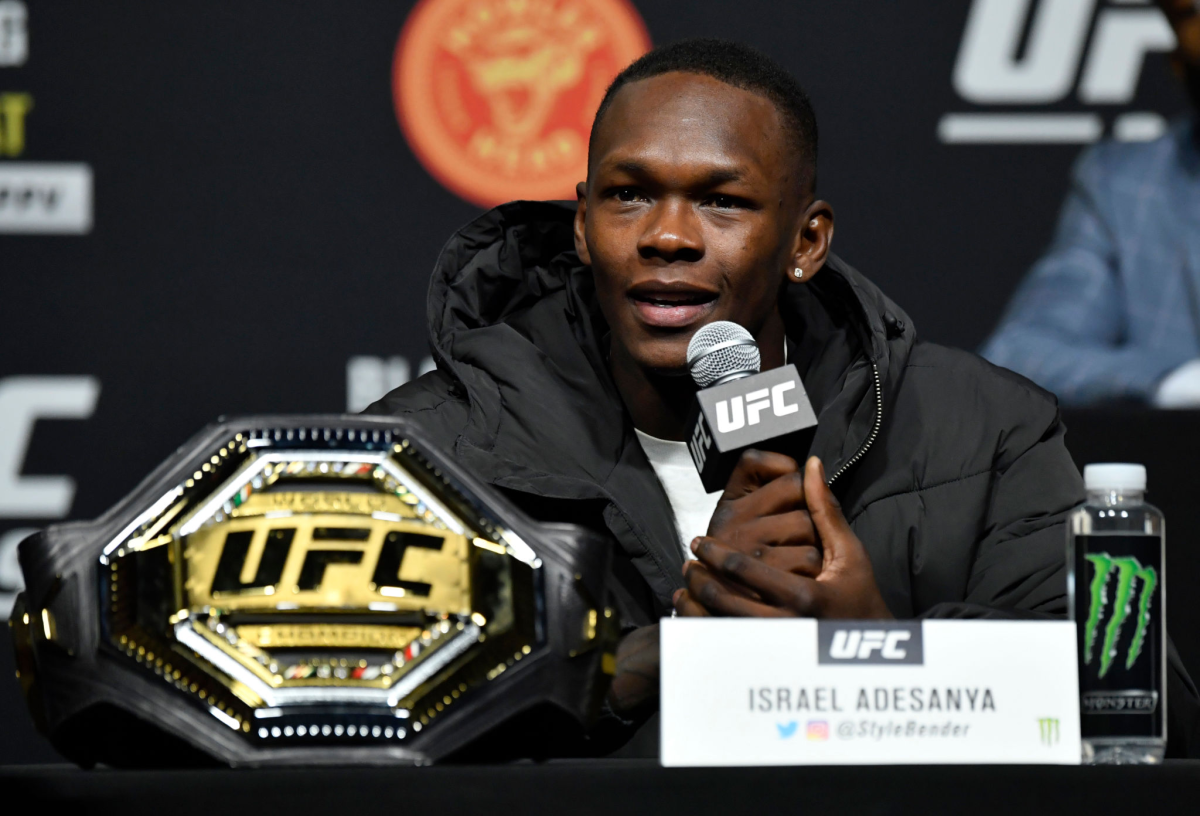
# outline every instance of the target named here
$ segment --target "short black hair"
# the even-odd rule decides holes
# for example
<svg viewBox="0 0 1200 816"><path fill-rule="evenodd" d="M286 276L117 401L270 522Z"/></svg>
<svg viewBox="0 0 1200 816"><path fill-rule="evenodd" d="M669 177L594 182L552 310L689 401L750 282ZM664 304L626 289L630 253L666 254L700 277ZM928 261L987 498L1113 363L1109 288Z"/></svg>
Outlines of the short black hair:
<svg viewBox="0 0 1200 816"><path fill-rule="evenodd" d="M771 57L746 44L713 38L697 38L682 40L655 48L626 67L610 84L599 106L592 127L589 152L599 125L618 91L630 83L671 72L692 73L710 77L735 87L761 95L773 103L781 115L790 142L802 167L801 179L807 179L809 188L815 188L818 136L815 114L808 96L798 81Z"/></svg>

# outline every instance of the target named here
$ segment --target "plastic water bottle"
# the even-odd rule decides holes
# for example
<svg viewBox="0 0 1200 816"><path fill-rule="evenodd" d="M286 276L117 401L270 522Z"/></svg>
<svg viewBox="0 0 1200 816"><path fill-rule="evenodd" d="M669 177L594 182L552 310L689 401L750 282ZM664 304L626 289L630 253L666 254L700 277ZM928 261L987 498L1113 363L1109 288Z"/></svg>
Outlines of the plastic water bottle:
<svg viewBox="0 0 1200 816"><path fill-rule="evenodd" d="M1163 760L1166 740L1166 660L1164 520L1160 510L1145 503L1146 469L1138 464L1097 464L1084 467L1087 501L1071 513L1067 549L1069 609L1077 625L1083 762L1096 764L1157 763Z"/></svg>

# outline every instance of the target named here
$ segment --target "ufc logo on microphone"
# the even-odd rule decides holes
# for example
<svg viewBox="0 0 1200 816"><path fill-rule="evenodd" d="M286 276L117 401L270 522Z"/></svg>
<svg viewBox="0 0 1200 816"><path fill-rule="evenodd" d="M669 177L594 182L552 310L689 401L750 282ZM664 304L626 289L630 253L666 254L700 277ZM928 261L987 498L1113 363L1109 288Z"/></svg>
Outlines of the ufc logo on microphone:
<svg viewBox="0 0 1200 816"><path fill-rule="evenodd" d="M851 626L843 622L818 621L818 662L823 664L838 663L880 664L887 663L923 664L923 649L921 623L880 624L872 627Z"/></svg>
<svg viewBox="0 0 1200 816"><path fill-rule="evenodd" d="M795 365L786 365L698 391L686 438L689 450L706 492L723 491L740 457L749 449L779 453L803 462L816 431L817 419Z"/></svg>
<svg viewBox="0 0 1200 816"><path fill-rule="evenodd" d="M707 452L712 443L707 425L701 415L696 425L688 444L696 467L702 471L707 458Z"/></svg>
<svg viewBox="0 0 1200 816"><path fill-rule="evenodd" d="M729 433L747 426L753 426L762 422L762 413L769 408L773 416L782 417L799 411L799 404L787 402L786 392L796 389L795 381L787 381L771 387L752 391L744 396L737 396L716 402L717 433Z"/></svg>

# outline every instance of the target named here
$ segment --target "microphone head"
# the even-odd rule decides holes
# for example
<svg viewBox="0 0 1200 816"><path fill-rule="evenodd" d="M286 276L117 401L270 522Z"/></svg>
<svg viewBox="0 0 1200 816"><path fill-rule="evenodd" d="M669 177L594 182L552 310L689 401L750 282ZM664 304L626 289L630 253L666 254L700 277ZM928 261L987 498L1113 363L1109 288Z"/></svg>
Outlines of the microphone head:
<svg viewBox="0 0 1200 816"><path fill-rule="evenodd" d="M729 321L717 321L704 326L695 333L688 346L687 360L691 375L696 384L702 389L729 380L758 373L761 366L760 352L752 335L744 327Z"/></svg>

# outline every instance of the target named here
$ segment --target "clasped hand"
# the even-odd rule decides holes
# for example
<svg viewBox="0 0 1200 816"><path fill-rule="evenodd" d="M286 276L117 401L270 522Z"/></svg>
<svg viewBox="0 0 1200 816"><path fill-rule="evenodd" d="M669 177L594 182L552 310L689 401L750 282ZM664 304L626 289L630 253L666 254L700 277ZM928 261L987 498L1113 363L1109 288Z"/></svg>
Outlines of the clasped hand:
<svg viewBox="0 0 1200 816"><path fill-rule="evenodd" d="M684 563L685 586L673 595L674 608L680 616L809 617L856 619L884 619L892 617L878 589L867 553L843 516L839 502L826 484L824 466L817 457L809 457L803 473L791 457L751 450L741 458L714 513L707 535L690 543L697 560Z"/></svg>
<svg viewBox="0 0 1200 816"><path fill-rule="evenodd" d="M810 457L802 474L795 460L778 454L750 451L741 458L716 509L707 534L691 543L697 559L684 564L685 587L676 591L672 601L679 616L811 617L853 619L892 619L876 584L871 563L860 541L850 528L835 497L826 485L823 464L815 457ZM659 672L659 634L657 624L634 629L617 645L616 672L609 690L609 703L617 714L634 716L657 696Z"/></svg>

